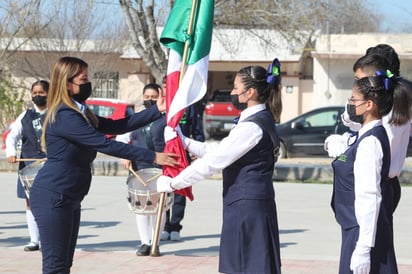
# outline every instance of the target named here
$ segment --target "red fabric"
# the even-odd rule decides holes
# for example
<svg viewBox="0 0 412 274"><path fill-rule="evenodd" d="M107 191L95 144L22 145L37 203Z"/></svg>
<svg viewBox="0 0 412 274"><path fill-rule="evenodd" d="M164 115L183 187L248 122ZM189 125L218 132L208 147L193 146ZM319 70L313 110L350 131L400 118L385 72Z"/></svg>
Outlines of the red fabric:
<svg viewBox="0 0 412 274"><path fill-rule="evenodd" d="M180 138L178 136L171 140L167 141L165 147L164 151L170 153L174 153L180 156L178 159L178 165L174 167L170 166L163 166L163 174L170 177L174 177L178 175L182 170L188 166L188 161L186 152ZM170 105L173 100L179 98L174 98L179 85L180 72L177 71L167 75L166 84L166 111L167 113ZM183 116L185 109L183 109L174 116L169 119L167 116L168 120L167 125L172 128L176 128L180 121ZM192 191L192 187L188 187L180 190L176 190L175 193L182 195L188 198L192 201L194 199Z"/></svg>

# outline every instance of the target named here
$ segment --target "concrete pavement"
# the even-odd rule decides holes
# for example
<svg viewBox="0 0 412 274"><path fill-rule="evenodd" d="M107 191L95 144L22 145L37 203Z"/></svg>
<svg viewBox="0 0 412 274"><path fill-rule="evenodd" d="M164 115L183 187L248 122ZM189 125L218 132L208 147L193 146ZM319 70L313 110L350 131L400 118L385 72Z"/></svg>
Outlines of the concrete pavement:
<svg viewBox="0 0 412 274"><path fill-rule="evenodd" d="M194 186L195 201L187 203L186 217L183 221L182 242L161 242L160 249L162 257L137 257L134 252L139 243L134 213L129 211L126 199L126 178L121 176L94 176L90 193L82 203L82 220L72 273L102 274L147 273L217 273L220 230L222 220L221 179L205 180ZM329 205L331 190L331 184L310 184L275 182L280 229L281 251L283 273L289 274L312 273L337 273L340 239L339 228L335 221ZM0 273L41 273L41 252L24 252L22 247L28 240L24 209L24 201L16 198L15 190L16 184L16 174L3 172L0 176L3 188L0 194ZM410 213L412 206L412 187L403 187L402 198L394 217L395 229L395 243L400 273L412 273L412 264L410 228L412 224Z"/></svg>

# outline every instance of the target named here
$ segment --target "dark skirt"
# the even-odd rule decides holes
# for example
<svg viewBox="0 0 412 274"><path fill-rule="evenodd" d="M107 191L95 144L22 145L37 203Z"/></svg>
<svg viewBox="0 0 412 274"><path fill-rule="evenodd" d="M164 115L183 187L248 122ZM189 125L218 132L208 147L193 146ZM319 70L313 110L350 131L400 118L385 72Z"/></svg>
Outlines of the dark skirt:
<svg viewBox="0 0 412 274"><path fill-rule="evenodd" d="M371 268L370 273L377 274L397 274L398 272L393 242L393 238L391 228L390 226L384 226L380 225L380 220L383 218L378 218L378 227L375 245L371 250L370 254L371 264ZM354 273L350 269L350 265L351 257L356 245L356 243L359 237L359 226L344 230L342 228L342 240L339 270L339 274L350 274Z"/></svg>
<svg viewBox="0 0 412 274"><path fill-rule="evenodd" d="M279 234L276 207L274 200L238 200L228 205L224 205L223 212L223 222L220 246L219 268L219 272L224 273L255 273L276 274L281 273Z"/></svg>
<svg viewBox="0 0 412 274"><path fill-rule="evenodd" d="M26 194L25 192L21 181L20 178L18 178L17 183L17 196L18 198L27 199Z"/></svg>

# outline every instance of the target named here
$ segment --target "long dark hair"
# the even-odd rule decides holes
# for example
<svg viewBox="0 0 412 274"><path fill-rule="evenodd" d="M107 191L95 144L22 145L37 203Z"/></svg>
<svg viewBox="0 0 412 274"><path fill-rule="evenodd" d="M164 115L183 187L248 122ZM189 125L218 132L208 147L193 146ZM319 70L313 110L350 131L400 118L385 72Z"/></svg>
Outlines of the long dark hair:
<svg viewBox="0 0 412 274"><path fill-rule="evenodd" d="M400 77L392 70L395 69L399 74L399 60L396 53L393 48L382 45L379 45L375 48L371 48L367 51L370 54L363 56L356 61L353 67L353 71L360 69L369 76L375 76L377 71L383 71L385 74L388 70L395 75L390 80L399 83L394 85L392 114L389 123L398 126L409 123L412 117L412 83L409 81ZM384 57L391 58L391 63ZM382 55L374 54L379 51ZM389 51L385 55L385 50Z"/></svg>
<svg viewBox="0 0 412 274"><path fill-rule="evenodd" d="M378 76L373 76L369 77L364 77L354 81L354 87L358 92L362 94L365 100L371 100L376 104L378 109L378 113L381 117L389 113L392 108L393 102L394 85L398 83L393 83L391 86L385 85L385 78Z"/></svg>

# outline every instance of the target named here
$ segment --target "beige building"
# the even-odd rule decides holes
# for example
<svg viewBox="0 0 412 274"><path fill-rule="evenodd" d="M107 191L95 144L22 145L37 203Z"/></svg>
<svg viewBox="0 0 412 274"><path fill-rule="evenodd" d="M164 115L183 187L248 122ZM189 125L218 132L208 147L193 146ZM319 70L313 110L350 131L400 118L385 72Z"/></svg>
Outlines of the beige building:
<svg viewBox="0 0 412 274"><path fill-rule="evenodd" d="M329 105L343 105L350 96L354 79L353 65L357 59L364 55L368 48L381 44L388 44L392 46L398 54L401 61L401 68L400 70L401 76L407 79L412 79L412 45L410 42L412 38L412 34L388 34L362 33L364 34L342 35L322 35L316 39L316 49L312 52L313 62L313 95L311 103L312 108Z"/></svg>
<svg viewBox="0 0 412 274"><path fill-rule="evenodd" d="M275 57L280 60L282 73L282 87L283 110L281 118L283 122L314 108L329 105L343 105L350 93L353 81L352 65L365 51L369 47L381 43L391 44L397 51L401 59L401 75L412 80L412 47L408 42L412 37L409 33L396 35L388 34L327 35L317 36L315 49L306 48L304 43L291 43L283 38L275 31L263 30L215 29L213 33L212 47L210 54L208 94L216 89L231 88L234 73L242 67L250 65L260 65L266 67ZM59 44L50 39L35 43L29 43L17 48L13 56L14 63L19 65L13 69L13 77L16 83L22 83L29 98L29 88L36 79L43 78L47 79L53 65L59 57L71 52L88 62L90 67L89 71L94 87L93 96L120 99L133 103L139 108L142 104L142 89L144 85L152 81L149 71L140 57L132 48L105 51L101 41L87 41L79 46L73 41L66 41L64 46L49 46ZM48 45L46 51L44 45Z"/></svg>

